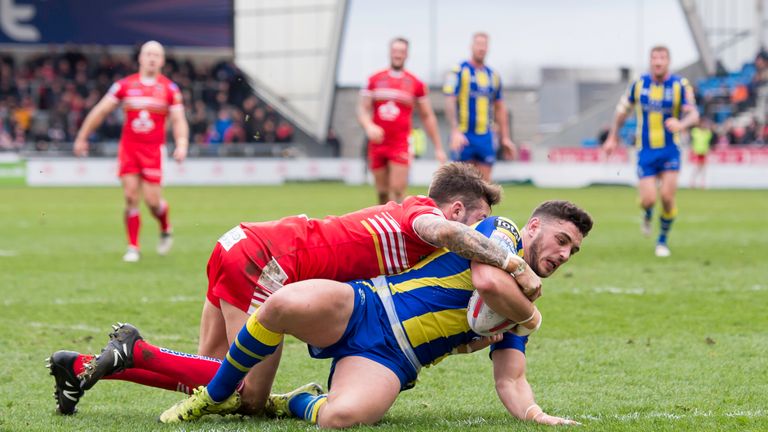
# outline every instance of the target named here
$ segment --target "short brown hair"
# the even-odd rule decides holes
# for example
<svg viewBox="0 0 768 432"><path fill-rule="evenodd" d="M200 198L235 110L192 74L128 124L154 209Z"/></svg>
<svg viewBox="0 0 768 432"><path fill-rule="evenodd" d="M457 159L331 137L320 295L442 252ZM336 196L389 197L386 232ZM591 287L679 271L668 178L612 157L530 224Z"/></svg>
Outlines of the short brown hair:
<svg viewBox="0 0 768 432"><path fill-rule="evenodd" d="M409 42L406 38L402 37L394 37L390 42L390 46L391 46L398 42L404 43L407 46L405 47L409 47Z"/></svg>
<svg viewBox="0 0 768 432"><path fill-rule="evenodd" d="M593 221L590 215L585 211L569 201L559 200L550 200L543 203L536 208L531 217L536 217L544 219L555 219L572 222L581 233L585 238L593 226Z"/></svg>
<svg viewBox="0 0 768 432"><path fill-rule="evenodd" d="M442 165L435 173L427 195L434 200L438 206L460 200L468 209L474 208L478 199L482 199L490 206L496 205L500 201L502 192L501 186L485 181L479 171L473 166L466 163L453 162Z"/></svg>
<svg viewBox="0 0 768 432"><path fill-rule="evenodd" d="M669 58L670 56L670 52L667 46L663 45L656 45L651 48L650 53L657 52L665 52Z"/></svg>

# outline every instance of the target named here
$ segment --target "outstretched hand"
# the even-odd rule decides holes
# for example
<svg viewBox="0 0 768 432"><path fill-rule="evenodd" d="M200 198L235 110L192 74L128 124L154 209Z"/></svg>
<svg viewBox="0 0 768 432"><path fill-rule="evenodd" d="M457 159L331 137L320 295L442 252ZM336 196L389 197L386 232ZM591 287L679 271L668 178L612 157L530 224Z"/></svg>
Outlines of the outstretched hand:
<svg viewBox="0 0 768 432"><path fill-rule="evenodd" d="M542 412L533 419L536 422L540 424L551 425L582 425L578 422L573 420L549 415L543 412Z"/></svg>

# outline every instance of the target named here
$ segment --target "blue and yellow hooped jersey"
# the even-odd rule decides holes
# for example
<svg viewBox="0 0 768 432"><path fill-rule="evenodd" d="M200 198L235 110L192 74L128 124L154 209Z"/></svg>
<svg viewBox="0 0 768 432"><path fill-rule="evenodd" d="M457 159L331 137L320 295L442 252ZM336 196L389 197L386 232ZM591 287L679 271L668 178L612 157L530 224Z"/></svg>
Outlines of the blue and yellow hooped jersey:
<svg viewBox="0 0 768 432"><path fill-rule="evenodd" d="M421 365L435 364L444 358L457 346L467 343L480 336L470 330L466 316L466 308L474 289L471 276L470 261L446 250L442 249L433 253L408 270L399 274L386 277L396 312L409 342ZM495 216L485 219L476 225L474 229L495 240L508 250L521 256L523 252L521 236L516 226L510 219ZM515 348L523 352L527 339L508 333L495 348Z"/></svg>
<svg viewBox="0 0 768 432"><path fill-rule="evenodd" d="M695 99L692 87L686 78L671 74L664 82L657 82L648 74L644 74L630 86L625 97L628 103L634 105L637 120L636 139L636 147L641 150L651 150L679 146L680 142L679 133L672 133L665 128L664 123L669 118L681 118L685 105L695 106Z"/></svg>
<svg viewBox="0 0 768 432"><path fill-rule="evenodd" d="M493 104L498 100L502 99L502 86L499 74L487 66L476 68L467 60L459 65L453 67L443 87L443 94L455 96L457 100L457 109L458 125L461 132L482 135L490 133L493 120Z"/></svg>

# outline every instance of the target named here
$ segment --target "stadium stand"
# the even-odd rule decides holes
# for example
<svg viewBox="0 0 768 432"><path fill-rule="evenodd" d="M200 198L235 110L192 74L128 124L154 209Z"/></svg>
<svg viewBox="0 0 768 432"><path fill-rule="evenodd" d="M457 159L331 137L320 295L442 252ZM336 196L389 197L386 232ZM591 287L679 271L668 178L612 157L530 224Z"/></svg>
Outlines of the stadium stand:
<svg viewBox="0 0 768 432"><path fill-rule="evenodd" d="M55 154L70 154L74 137L87 112L98 102L113 82L135 71L135 55L114 54L106 49L95 50L69 46L56 48L24 57L4 54L0 57L0 151L16 151ZM291 149L283 144L293 142L295 128L272 107L256 97L246 78L231 60L223 60L213 64L178 58L168 55L163 73L178 84L183 92L190 129L190 154L205 156L261 156L284 155ZM117 110L105 120L104 124L91 138L93 155L111 156L116 153L122 122L122 112Z"/></svg>

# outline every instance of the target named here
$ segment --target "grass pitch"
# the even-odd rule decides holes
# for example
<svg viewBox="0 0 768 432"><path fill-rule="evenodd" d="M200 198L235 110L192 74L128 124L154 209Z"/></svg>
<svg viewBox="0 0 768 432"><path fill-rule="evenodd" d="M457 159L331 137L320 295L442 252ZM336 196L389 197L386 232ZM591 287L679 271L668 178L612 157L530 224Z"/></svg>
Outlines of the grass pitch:
<svg viewBox="0 0 768 432"><path fill-rule="evenodd" d="M673 256L663 260L653 256L654 240L641 237L634 190L611 187L565 190L510 186L495 213L508 216L522 225L535 205L546 198L571 199L591 212L597 224L583 244L582 252L545 283L545 295L538 303L545 317L543 329L531 339L528 349L528 376L540 404L548 413L578 419L591 431L643 430L648 431L768 431L768 206L766 191L680 191L680 215L669 238ZM77 416L65 417L54 414L53 381L42 361L56 349L99 352L113 321L128 321L138 326L148 342L194 353L206 283L204 269L216 238L240 221L268 220L301 212L315 217L343 213L372 204L373 188L323 184L294 184L281 187L217 188L168 188L166 193L177 238L173 254L160 258L154 253L157 225L143 208L142 261L134 266L120 262L124 246L121 191L110 188L41 188L0 186L0 430L25 431L89 430L110 431L185 430L315 430L297 420L211 419L178 427L157 424L157 415L183 395L120 382L101 382L82 398ZM547 427L519 422L508 415L495 394L487 352L452 358L423 371L416 389L404 392L376 430L543 430ZM328 363L310 359L303 344L288 339L275 389L283 392L311 380L326 382Z"/></svg>

